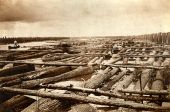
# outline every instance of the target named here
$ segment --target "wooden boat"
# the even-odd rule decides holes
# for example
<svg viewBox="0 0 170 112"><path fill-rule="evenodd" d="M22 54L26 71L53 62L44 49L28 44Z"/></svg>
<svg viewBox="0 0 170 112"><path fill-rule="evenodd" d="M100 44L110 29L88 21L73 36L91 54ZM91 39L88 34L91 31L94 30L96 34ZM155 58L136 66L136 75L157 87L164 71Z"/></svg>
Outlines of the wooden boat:
<svg viewBox="0 0 170 112"><path fill-rule="evenodd" d="M16 46L8 46L8 49L16 49L21 47L18 45Z"/></svg>

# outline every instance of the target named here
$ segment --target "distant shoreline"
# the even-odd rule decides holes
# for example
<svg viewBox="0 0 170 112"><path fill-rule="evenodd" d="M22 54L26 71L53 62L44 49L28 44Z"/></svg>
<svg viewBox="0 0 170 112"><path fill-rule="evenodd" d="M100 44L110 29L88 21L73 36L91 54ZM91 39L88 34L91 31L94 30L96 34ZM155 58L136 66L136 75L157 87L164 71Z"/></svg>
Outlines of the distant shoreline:
<svg viewBox="0 0 170 112"><path fill-rule="evenodd" d="M0 38L0 45L6 44L10 44L14 42L15 40L19 43L22 43L36 41L43 41L52 40L56 40L69 39L69 37L57 37L59 38L53 37L40 37L42 38L38 37L25 37L27 38L19 37L14 38L8 37L4 38Z"/></svg>

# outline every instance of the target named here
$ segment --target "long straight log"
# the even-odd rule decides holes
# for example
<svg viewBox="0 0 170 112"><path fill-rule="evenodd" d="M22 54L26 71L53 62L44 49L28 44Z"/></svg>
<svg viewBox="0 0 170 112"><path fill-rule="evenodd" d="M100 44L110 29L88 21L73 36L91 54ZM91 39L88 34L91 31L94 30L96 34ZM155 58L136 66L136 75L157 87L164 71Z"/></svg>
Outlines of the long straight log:
<svg viewBox="0 0 170 112"><path fill-rule="evenodd" d="M48 70L49 68L48 67L40 70L37 70L29 72L18 74L6 77L0 77L0 83L2 83L8 81L14 80L22 77L27 76L34 74L38 74L41 70L41 72L44 71Z"/></svg>
<svg viewBox="0 0 170 112"><path fill-rule="evenodd" d="M50 84L46 85L39 85L39 87L44 88L53 89L66 90L75 92L79 92L93 94L102 95L110 97L118 98L128 100L137 101L135 100L142 101L156 101L160 100L162 101L169 102L170 100L169 98L161 99L158 97L142 96L134 96L124 95L120 95L113 93L109 91L110 92L106 91L103 91L99 89L93 89L78 87L62 86L63 85ZM151 95L167 95L170 94L166 91L156 91L152 90L148 91L133 91L127 90L121 89L123 90L118 90L118 92L127 93L136 94Z"/></svg>
<svg viewBox="0 0 170 112"><path fill-rule="evenodd" d="M62 80L75 77L83 75L87 75L93 73L95 69L95 66L94 69L91 67L78 67L78 68L73 70L69 72L67 72L57 76L45 78L36 80L24 81L20 84L19 85L15 85L14 87L29 88L34 87L40 84L45 84L53 82L57 82ZM85 71L87 72L84 72Z"/></svg>
<svg viewBox="0 0 170 112"><path fill-rule="evenodd" d="M7 92L11 92L20 94L31 95L38 96L46 98L59 99L64 99L77 101L87 103L91 103L103 105L115 106L122 107L138 109L143 110L170 110L170 108L164 107L158 107L150 106L142 104L137 103L133 103L121 101L114 101L107 99L108 100L103 99L99 99L95 98L87 97L76 95L60 94L53 94L49 92L38 93L37 91L33 90L22 89L14 88L15 89L8 87L4 87L0 89L2 91Z"/></svg>
<svg viewBox="0 0 170 112"><path fill-rule="evenodd" d="M56 62L35 62L21 61L0 61L0 63L8 63L21 64L29 64L38 65L42 65L55 66L86 66L87 64L86 63L82 64L78 63L70 63Z"/></svg>
<svg viewBox="0 0 170 112"><path fill-rule="evenodd" d="M111 70L110 69L109 67L107 68L106 69L101 72L103 73L97 73L97 75L95 75L88 80L86 81L84 86L87 88L96 88L102 84L100 83L108 79L109 76L110 78L112 74L108 74L106 76L106 72L107 73ZM117 72L117 69L114 71Z"/></svg>
<svg viewBox="0 0 170 112"><path fill-rule="evenodd" d="M24 64L23 65L15 66L14 67L1 70L0 71L0 76L8 76L17 74L27 72L34 70L35 70L35 69L34 65Z"/></svg>
<svg viewBox="0 0 170 112"><path fill-rule="evenodd" d="M62 50L16 50L13 49L9 50L0 50L0 52L4 51L3 52L5 51L12 52L56 52L61 53L59 52L63 53Z"/></svg>
<svg viewBox="0 0 170 112"><path fill-rule="evenodd" d="M44 62L49 61L55 61L63 59L72 57L73 56L69 54L65 55L57 55L57 56L54 54L51 55L49 54L44 56L43 55L42 59Z"/></svg>
<svg viewBox="0 0 170 112"><path fill-rule="evenodd" d="M124 70L121 72L120 71L118 75L116 75L112 80L111 78L111 82L110 80L107 85L105 86L107 87L103 87L103 90L107 91L105 90L111 90L112 86L118 81L128 72L130 71L127 69L126 69Z"/></svg>
<svg viewBox="0 0 170 112"><path fill-rule="evenodd" d="M164 79L162 71L156 71L156 76L154 81L153 81L151 89L154 90L155 90L159 91L164 89L164 82L163 84L164 80L163 82ZM151 102L147 105L157 106L158 107L162 105L162 101L154 101L156 102ZM152 110L151 112L153 112Z"/></svg>
<svg viewBox="0 0 170 112"><path fill-rule="evenodd" d="M122 57L129 57L130 59L130 57L143 58L147 57L152 58L152 57L156 58L161 57L166 58L170 58L170 55L119 55Z"/></svg>
<svg viewBox="0 0 170 112"><path fill-rule="evenodd" d="M71 70L71 68L67 66L63 66L61 67L49 67L42 70L30 72L22 74L19 74L14 77L10 77L10 79L14 79L15 80L11 80L7 82L1 84L1 86L10 86L18 84L21 84L23 81L32 80L39 78L49 77L49 76L51 77L56 76L69 71ZM5 80L9 80L7 76L6 78L2 79Z"/></svg>
<svg viewBox="0 0 170 112"><path fill-rule="evenodd" d="M75 59L76 58L78 57L71 57L69 58L68 58L60 60L60 62L70 62L70 61Z"/></svg>
<svg viewBox="0 0 170 112"><path fill-rule="evenodd" d="M141 86L143 90L149 80L149 77L150 79L152 72L153 74L153 70L149 69L146 69L142 71L141 76L141 83L140 85L140 80L138 80L134 88L136 90L141 90Z"/></svg>
<svg viewBox="0 0 170 112"><path fill-rule="evenodd" d="M102 64L105 66L116 67L129 68L141 68L152 69L156 69L161 70L159 69L164 69L164 67L160 66L162 67L154 66L149 66L145 65L147 66L142 65L138 65L134 64L130 65L118 64Z"/></svg>
<svg viewBox="0 0 170 112"><path fill-rule="evenodd" d="M134 94L147 95L169 95L168 91L164 90L145 90L141 91L129 90L124 89L122 90L118 90L119 92L126 93Z"/></svg>
<svg viewBox="0 0 170 112"><path fill-rule="evenodd" d="M123 88L127 88L132 82L135 76L133 73L131 74L129 75L131 76L127 76L126 81L127 82L123 84Z"/></svg>
<svg viewBox="0 0 170 112"><path fill-rule="evenodd" d="M29 54L25 56L15 57L13 58L16 60L22 60L34 58L37 58L49 53L50 52L39 52L41 53L30 54L29 56Z"/></svg>

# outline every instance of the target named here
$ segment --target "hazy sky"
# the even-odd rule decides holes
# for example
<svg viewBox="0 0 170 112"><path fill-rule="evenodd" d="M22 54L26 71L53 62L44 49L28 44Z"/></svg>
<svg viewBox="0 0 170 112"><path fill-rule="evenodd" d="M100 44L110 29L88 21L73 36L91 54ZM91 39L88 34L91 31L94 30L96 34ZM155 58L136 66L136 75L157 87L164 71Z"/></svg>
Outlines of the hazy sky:
<svg viewBox="0 0 170 112"><path fill-rule="evenodd" d="M170 32L170 0L0 0L0 35L3 36L64 36L93 36L100 35L98 36L107 35L128 35L149 33L160 32Z"/></svg>

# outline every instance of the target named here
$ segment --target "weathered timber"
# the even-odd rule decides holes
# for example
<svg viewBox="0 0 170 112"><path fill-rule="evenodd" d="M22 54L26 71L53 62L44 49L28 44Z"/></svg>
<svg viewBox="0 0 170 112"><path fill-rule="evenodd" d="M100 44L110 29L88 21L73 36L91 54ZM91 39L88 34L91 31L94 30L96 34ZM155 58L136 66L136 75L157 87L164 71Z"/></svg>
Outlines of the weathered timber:
<svg viewBox="0 0 170 112"><path fill-rule="evenodd" d="M26 64L22 64L24 65L14 66L14 67L1 70L0 71L0 76L8 76L17 74L31 71L35 70L35 69L34 65Z"/></svg>
<svg viewBox="0 0 170 112"><path fill-rule="evenodd" d="M21 53L26 52L54 52L63 53L62 50L16 50L13 49L9 50L0 50L1 53L1 51L5 52L3 51L14 52L23 52Z"/></svg>
<svg viewBox="0 0 170 112"><path fill-rule="evenodd" d="M43 56L42 59L44 62L49 61L55 61L63 59L72 57L73 56L69 54L65 55L59 55L53 54L51 55L50 54Z"/></svg>
<svg viewBox="0 0 170 112"><path fill-rule="evenodd" d="M86 88L95 88L99 87L102 83L103 82L112 76L109 74L105 74L111 70L108 68L106 68L103 72L103 73L95 75L92 79L90 79L83 83L85 84L81 85L84 86ZM56 110L54 109L58 110L59 107L63 105L66 101L60 100L53 100L49 99L45 101L47 102L43 102L42 105L39 106L45 105L49 105L50 108L46 109L46 112L50 112L52 110ZM31 111L35 111L36 112L35 108L34 107L36 106L36 103L40 102L45 100L46 99L41 99L37 102L36 102L30 106L25 110L23 111L26 112L27 112L31 110ZM89 107L89 106L88 104L84 104L84 107L87 107L85 106ZM53 105L55 104L57 106L51 107L50 105ZM98 77L98 79L97 81L95 77ZM115 72L118 70L114 70ZM45 112L42 110L41 110L41 111ZM73 104L72 102L71 104ZM34 109L32 109L33 107Z"/></svg>
<svg viewBox="0 0 170 112"><path fill-rule="evenodd" d="M75 57L72 57L60 60L60 62L70 62L74 60L76 57L77 59L76 55Z"/></svg>
<svg viewBox="0 0 170 112"><path fill-rule="evenodd" d="M52 82L53 81L57 82L57 81L61 80L65 80L65 79L74 77L82 75L91 74L93 72L94 72L95 69L98 69L98 66L94 66L93 68L91 67L79 67L75 70L68 72L59 76L47 78L45 78L40 81L39 80L23 81L23 82L23 86L21 87L31 88L35 86L40 84L41 83L43 84ZM9 98L8 102L15 102L15 98L14 97L10 99ZM22 84L21 85L17 85L13 87L20 87ZM40 99L40 103L42 101L43 104L44 102L44 100L41 100ZM57 103L55 100L53 104L57 104ZM48 101L50 99L47 99L47 103ZM21 98L23 97L21 96L20 96ZM36 106L36 105L37 104L33 105ZM87 72L84 72L85 71Z"/></svg>
<svg viewBox="0 0 170 112"><path fill-rule="evenodd" d="M71 107L71 110L67 111L69 112L78 112L76 111L83 112L98 112L97 108L95 108L91 105L85 106L83 106L87 104L82 104L76 105L76 104Z"/></svg>
<svg viewBox="0 0 170 112"><path fill-rule="evenodd" d="M18 84L20 84L24 81L31 80L39 78L50 77L56 76L69 71L72 70L69 66L64 66L60 67L48 67L42 70L35 71L22 74L18 74L18 75L12 77L12 76L9 78L14 80L11 80L7 82L1 84L1 86L10 86ZM6 78L2 79L5 80L9 80L7 76Z"/></svg>
<svg viewBox="0 0 170 112"><path fill-rule="evenodd" d="M93 73L96 68L95 67L91 68L93 67L78 67L78 68L68 72L62 74L57 76L51 77L40 79L34 80L24 81L20 84L19 85L15 85L14 87L29 88L34 87L40 84L46 84L52 82L57 82L62 80L71 78L83 75L87 75ZM84 72L85 71L87 72Z"/></svg>
<svg viewBox="0 0 170 112"><path fill-rule="evenodd" d="M139 91L131 90L121 89L123 90L118 90L119 92L126 93L134 94L147 95L169 95L169 93L165 90L147 90Z"/></svg>
<svg viewBox="0 0 170 112"><path fill-rule="evenodd" d="M98 73L98 74L94 76L90 79L86 81L84 87L89 88L95 88L99 87L102 83L103 82L110 78L116 73L117 73L119 69L117 68L112 68L114 69L110 71L110 69L108 66L102 73Z"/></svg>
<svg viewBox="0 0 170 112"><path fill-rule="evenodd" d="M116 57L112 57L114 58L110 58L110 60L106 61L103 62L102 65L106 65L113 64L121 60L123 58L119 57L118 58Z"/></svg>
<svg viewBox="0 0 170 112"><path fill-rule="evenodd" d="M98 56L104 56L107 54L103 53L92 53L78 54L65 54L57 53L56 55L56 53L52 55L49 54L42 57L42 60L45 61L51 61L60 60L71 57L84 56L85 57Z"/></svg>
<svg viewBox="0 0 170 112"><path fill-rule="evenodd" d="M170 55L119 55L122 57L130 57L128 58L133 57L137 57L135 58L139 57L137 58L143 58L148 57L148 58L152 57L156 58L161 57L166 58L170 58Z"/></svg>
<svg viewBox="0 0 170 112"><path fill-rule="evenodd" d="M162 84L164 84L164 80L163 73L162 72L164 71L156 71L156 75L154 80L152 84L151 90L155 90L159 91L164 89L164 85ZM155 106L160 107L158 106L162 106L162 101L157 101L153 102L149 102L148 105ZM153 112L152 110L151 112Z"/></svg>
<svg viewBox="0 0 170 112"><path fill-rule="evenodd" d="M144 69L146 70L142 70L141 77L141 86L140 84L140 80L138 80L134 88L135 90L139 90L144 89L144 88L149 80L149 77L150 79L152 72L153 74L153 70L151 69ZM141 87L142 87L142 88L141 89Z"/></svg>
<svg viewBox="0 0 170 112"><path fill-rule="evenodd" d="M6 108L12 108L16 106L14 105L16 105L24 100L27 100L27 97L19 95L17 95L12 98L15 100L8 100L2 103L1 105L2 105ZM1 92L2 92L2 91L1 90ZM14 101L14 102L13 103L13 101Z"/></svg>
<svg viewBox="0 0 170 112"><path fill-rule="evenodd" d="M41 71L45 71L49 69L48 67L46 68L44 68L40 70L37 70L29 72L18 74L6 77L0 77L0 83L2 83L6 81L9 81L19 78L26 76L33 75L31 74L36 74Z"/></svg>
<svg viewBox="0 0 170 112"><path fill-rule="evenodd" d="M85 64L81 63L83 64L77 63L70 63L56 62L35 62L21 61L0 61L0 63L8 63L21 64L27 64L38 65L42 65L55 66L85 66L88 64L84 63Z"/></svg>
<svg viewBox="0 0 170 112"><path fill-rule="evenodd" d="M39 87L53 89L68 90L68 91L79 92L94 94L107 96L110 97L118 98L128 100L137 101L135 100L142 101L142 100L149 101L156 101L160 100L169 102L170 100L170 99L162 99L158 97L142 96L144 97L138 96L134 96L124 95L120 95L110 92L112 91L107 92L109 91L103 91L99 89L93 89L78 87L65 86L54 84L56 85L52 84L47 84L49 85L39 85ZM137 94L150 95L167 95L170 94L166 91L138 91L122 90L118 90L118 92L127 93Z"/></svg>
<svg viewBox="0 0 170 112"><path fill-rule="evenodd" d="M122 107L138 109L145 110L170 110L170 108L166 107L158 107L150 106L142 104L129 102L121 101L114 101L107 99L108 100L102 99L100 99L88 97L76 95L70 94L53 94L49 92L42 92L40 93L35 90L20 89L16 88L5 87L1 88L0 87L0 91L9 92L11 92L20 94L31 95L38 96L46 98L59 99L64 99L77 101L87 103L91 103L103 105L115 106Z"/></svg>
<svg viewBox="0 0 170 112"><path fill-rule="evenodd" d="M123 88L127 88L132 82L135 76L132 72L128 77L127 75L126 81L123 85Z"/></svg>
<svg viewBox="0 0 170 112"><path fill-rule="evenodd" d="M111 90L112 86L118 81L128 72L130 71L127 69L124 70L118 73L120 74L116 75L112 80L111 78L111 82L110 80L106 85L107 86L105 86L101 89L106 91L107 90Z"/></svg>
<svg viewBox="0 0 170 112"><path fill-rule="evenodd" d="M95 61L100 57L97 57L93 58L90 62L89 60L88 65L94 65Z"/></svg>
<svg viewBox="0 0 170 112"><path fill-rule="evenodd" d="M161 67L154 66L150 66L138 65L134 64L130 65L122 64L103 64L103 66L117 67L128 68L140 68L153 69L160 69L158 70L163 69L165 68L161 66Z"/></svg>
<svg viewBox="0 0 170 112"><path fill-rule="evenodd" d="M50 52L39 52L41 53L36 53L32 54L28 55L30 54L27 55L18 57L14 57L15 60L22 60L26 59L37 58L49 53Z"/></svg>
<svg viewBox="0 0 170 112"><path fill-rule="evenodd" d="M103 57L100 57L99 60L94 61L96 62L94 63L99 64L103 61Z"/></svg>
<svg viewBox="0 0 170 112"><path fill-rule="evenodd" d="M156 76L153 82L151 89L154 90L163 90L164 88L164 80L163 71L156 71Z"/></svg>

